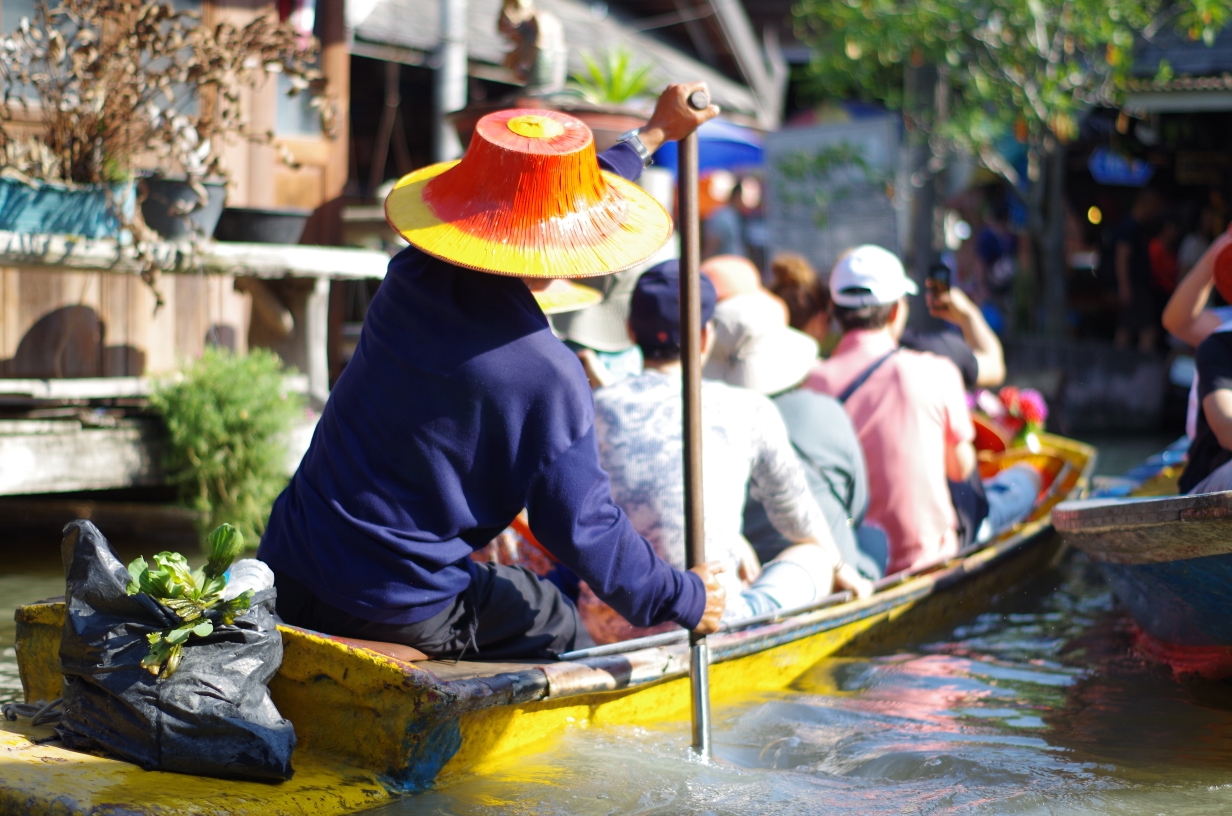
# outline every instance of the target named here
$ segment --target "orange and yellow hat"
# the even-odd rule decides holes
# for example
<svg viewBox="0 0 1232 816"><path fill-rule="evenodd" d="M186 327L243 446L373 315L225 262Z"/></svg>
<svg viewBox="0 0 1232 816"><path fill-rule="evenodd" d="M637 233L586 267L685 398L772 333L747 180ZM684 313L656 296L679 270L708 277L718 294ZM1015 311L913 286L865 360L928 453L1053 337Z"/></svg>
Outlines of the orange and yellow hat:
<svg viewBox="0 0 1232 816"><path fill-rule="evenodd" d="M579 278L603 275L627 269L653 256L673 234L672 220L656 200L633 183L599 168L591 132L580 120L556 111L515 109L491 113L479 121L463 159L431 165L403 176L385 201L387 222L416 248L452 264L494 274L526 277Z"/></svg>

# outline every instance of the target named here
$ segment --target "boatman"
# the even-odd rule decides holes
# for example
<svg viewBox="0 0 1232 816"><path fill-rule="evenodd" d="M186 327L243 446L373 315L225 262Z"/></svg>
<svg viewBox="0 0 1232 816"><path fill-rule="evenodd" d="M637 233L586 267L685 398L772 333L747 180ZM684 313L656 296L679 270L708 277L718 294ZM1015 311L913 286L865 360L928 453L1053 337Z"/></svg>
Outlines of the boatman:
<svg viewBox="0 0 1232 816"><path fill-rule="evenodd" d="M660 559L612 501L608 478L599 465L590 387L578 358L551 333L544 311L594 299L595 290L559 279L605 275L634 266L658 251L673 234L670 216L633 182L661 143L682 138L719 113L717 105L695 112L687 98L705 85L669 85L647 124L596 159L592 135L580 121L556 111L507 110L480 119L464 159L422 168L401 179L385 203L387 219L412 245L391 260L387 275L371 304L357 350L330 395L308 450L289 485L275 503L258 555L275 571L279 614L287 623L345 637L407 644L434 658L547 659L591 643L573 605L555 586L522 568L474 562L469 556L501 532L524 507L537 540L631 623L645 627L670 621L701 633L715 632L726 601L715 562L682 572Z"/></svg>

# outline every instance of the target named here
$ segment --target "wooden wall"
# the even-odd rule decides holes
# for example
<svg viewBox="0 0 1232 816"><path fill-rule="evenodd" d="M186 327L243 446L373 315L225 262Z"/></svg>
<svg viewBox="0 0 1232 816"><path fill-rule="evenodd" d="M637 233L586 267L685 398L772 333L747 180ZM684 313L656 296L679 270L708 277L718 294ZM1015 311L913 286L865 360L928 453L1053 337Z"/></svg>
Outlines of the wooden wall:
<svg viewBox="0 0 1232 816"><path fill-rule="evenodd" d="M137 275L111 273L0 269L0 377L33 378L135 376L173 371L183 360L198 357L210 341L246 353L250 313L250 296L235 290L232 276L208 275L163 275L157 282L166 304L155 313L155 296Z"/></svg>
<svg viewBox="0 0 1232 816"><path fill-rule="evenodd" d="M234 139L224 147L224 163L231 175L227 200L229 205L251 207L292 207L315 209L328 198L325 169L330 159L330 141L325 137L304 137L278 134L274 145L262 145ZM208 25L226 21L240 27L259 15L270 13L277 7L273 0L206 0L203 4L203 19ZM276 130L276 112L279 101L276 78L271 77L259 89L243 91L244 104L247 109L249 126L256 132ZM299 167L288 166L280 157L279 145L286 147ZM319 6L329 3L340 4L342 0L324 0Z"/></svg>

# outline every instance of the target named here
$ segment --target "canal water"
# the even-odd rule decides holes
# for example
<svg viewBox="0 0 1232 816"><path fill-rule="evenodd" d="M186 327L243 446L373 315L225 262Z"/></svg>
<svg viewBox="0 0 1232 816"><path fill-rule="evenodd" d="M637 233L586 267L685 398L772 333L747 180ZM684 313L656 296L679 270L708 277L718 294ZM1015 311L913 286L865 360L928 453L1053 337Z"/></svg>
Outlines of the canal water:
<svg viewBox="0 0 1232 816"><path fill-rule="evenodd" d="M1131 653L1128 625L1090 564L1073 556L1057 570L969 621L893 655L823 660L785 692L759 695L715 709L715 763L706 767L690 759L687 722L651 728L607 727L576 730L546 749L509 762L494 771L375 811L386 816L417 814L854 814L1121 814L1139 816L1232 812L1232 684L1179 682L1163 667L1145 664Z"/></svg>
<svg viewBox="0 0 1232 816"><path fill-rule="evenodd" d="M756 695L715 707L715 762L703 766L689 756L687 722L672 722L653 727L580 727L542 747L471 778L380 808L382 816L421 814L854 814L1123 814L1127 816L1210 814L1232 812L1232 683L1176 680L1166 668L1143 662L1131 652L1129 624L1095 571L1080 555L1071 555L1058 568L992 603L984 613L891 654L823 660L786 691ZM12 606L63 591L54 545L9 542L0 549L0 643L12 644ZM1120 473L1168 440L1110 444L1105 443L1101 473ZM0 699L20 695L11 647L0 656Z"/></svg>

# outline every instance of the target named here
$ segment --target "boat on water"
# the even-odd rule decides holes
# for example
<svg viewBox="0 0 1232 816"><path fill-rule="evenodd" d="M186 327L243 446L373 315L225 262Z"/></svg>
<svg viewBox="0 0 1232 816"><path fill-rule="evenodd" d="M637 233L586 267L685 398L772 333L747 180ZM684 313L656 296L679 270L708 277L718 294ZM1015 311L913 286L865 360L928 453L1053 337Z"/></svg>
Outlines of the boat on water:
<svg viewBox="0 0 1232 816"><path fill-rule="evenodd" d="M53 729L25 721L0 723L0 813L260 814L349 813L489 767L543 745L569 728L600 724L649 724L687 720L689 714L688 641L683 630L572 652L556 663L413 660L417 653L401 646L343 639L283 626L284 659L269 688L281 713L294 723L299 742L294 759L295 778L276 785L147 772L121 761L69 751L57 745ZM857 600L844 591L805 608L783 610L742 622L708 638L711 652L710 690L716 701L785 688L823 657L882 650L922 636L985 607L993 597L1045 569L1059 556L1062 545L1051 529L1051 513L1060 501L1086 495L1096 455L1093 447L1043 433L1038 452L1019 447L980 458L983 476L1026 459L1052 478L1030 515L986 544L976 545L947 560L881 579L873 596ZM27 702L60 697L58 649L64 618L64 603L54 600L18 609L17 657Z"/></svg>
<svg viewBox="0 0 1232 816"><path fill-rule="evenodd" d="M1190 673L1213 679L1232 677L1232 492L1176 496L1176 484L1185 449L1178 443L1089 499L1063 502L1053 513L1054 524L1066 543L1084 552L1096 563L1116 596L1136 623L1135 645L1143 654L1170 665L1178 673Z"/></svg>

